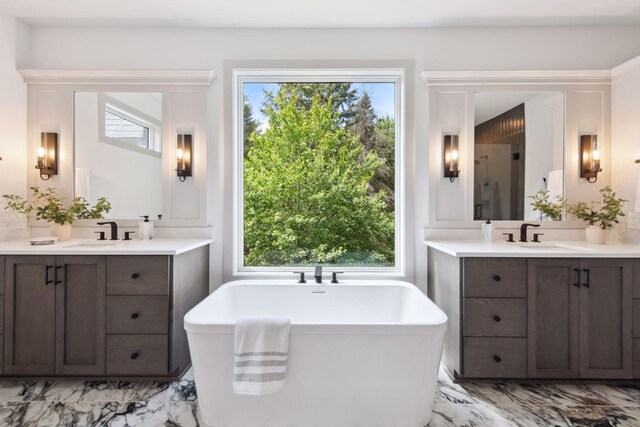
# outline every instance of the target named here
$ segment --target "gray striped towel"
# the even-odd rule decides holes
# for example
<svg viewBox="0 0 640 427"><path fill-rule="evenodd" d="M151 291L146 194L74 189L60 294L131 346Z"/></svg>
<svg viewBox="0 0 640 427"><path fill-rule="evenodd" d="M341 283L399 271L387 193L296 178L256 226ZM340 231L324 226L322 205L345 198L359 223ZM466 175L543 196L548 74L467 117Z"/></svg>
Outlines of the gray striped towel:
<svg viewBox="0 0 640 427"><path fill-rule="evenodd" d="M234 382L233 386L235 394L248 395L264 395L274 393L282 389L287 368L290 325L290 319L282 317L254 317L238 319L235 326Z"/></svg>

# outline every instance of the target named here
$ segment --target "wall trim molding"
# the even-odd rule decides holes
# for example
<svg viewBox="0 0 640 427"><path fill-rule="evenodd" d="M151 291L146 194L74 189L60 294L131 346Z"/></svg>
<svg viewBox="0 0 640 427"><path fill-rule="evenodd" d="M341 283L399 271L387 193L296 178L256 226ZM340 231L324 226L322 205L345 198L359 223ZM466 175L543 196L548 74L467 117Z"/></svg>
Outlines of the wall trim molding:
<svg viewBox="0 0 640 427"><path fill-rule="evenodd" d="M640 56L631 59L617 66L612 69L612 77L615 79L622 78L627 72L635 70L640 68Z"/></svg>
<svg viewBox="0 0 640 427"><path fill-rule="evenodd" d="M209 86L216 74L211 70L63 70L41 69L18 69L25 82L29 84L38 84L109 85L174 85Z"/></svg>
<svg viewBox="0 0 640 427"><path fill-rule="evenodd" d="M423 71L420 75L421 79L429 86L499 85L513 85L534 84L555 85L578 84L611 84L612 70L515 70L511 71L503 70L501 71Z"/></svg>

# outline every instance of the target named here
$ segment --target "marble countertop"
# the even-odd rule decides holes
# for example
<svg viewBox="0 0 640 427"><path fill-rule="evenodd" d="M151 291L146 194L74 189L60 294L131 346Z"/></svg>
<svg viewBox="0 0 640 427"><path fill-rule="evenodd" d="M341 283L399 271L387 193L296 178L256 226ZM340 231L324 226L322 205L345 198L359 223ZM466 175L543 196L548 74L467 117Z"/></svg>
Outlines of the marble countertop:
<svg viewBox="0 0 640 427"><path fill-rule="evenodd" d="M212 243L212 239L195 239L164 239L119 241L100 241L88 239L76 239L60 242L50 245L32 245L27 241L14 241L0 242L0 255L177 255Z"/></svg>
<svg viewBox="0 0 640 427"><path fill-rule="evenodd" d="M425 241L425 245L456 257L502 257L525 258L640 258L640 245L636 245L620 243L609 243L604 245L590 244L583 241L552 241L536 243L503 242L485 243L478 241L446 240Z"/></svg>

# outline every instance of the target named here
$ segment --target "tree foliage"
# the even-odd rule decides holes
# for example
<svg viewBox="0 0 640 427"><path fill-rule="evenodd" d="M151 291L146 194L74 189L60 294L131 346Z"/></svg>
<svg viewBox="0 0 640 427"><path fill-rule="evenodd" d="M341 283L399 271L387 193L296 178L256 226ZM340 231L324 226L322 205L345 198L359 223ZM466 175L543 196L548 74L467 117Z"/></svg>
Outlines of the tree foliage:
<svg viewBox="0 0 640 427"><path fill-rule="evenodd" d="M244 152L245 156L247 154L250 148L251 144L250 140L252 135L258 131L259 125L258 121L254 119L251 105L246 98L244 98L243 113L243 120Z"/></svg>
<svg viewBox="0 0 640 427"><path fill-rule="evenodd" d="M384 163L377 168L368 188L369 194L385 193L385 199L388 211L393 211L395 206L395 196L394 192L395 180L395 124L393 120L388 118L378 119L372 105L369 95L366 91L359 100L349 108L346 126L347 130L357 137L364 149L362 154L376 153Z"/></svg>
<svg viewBox="0 0 640 427"><path fill-rule="evenodd" d="M269 126L262 134L253 133L245 159L244 186L244 246L245 265L263 266L322 263L394 265L394 213L388 210L384 190L373 194L369 191L371 181L384 162L374 149L366 149L357 136L350 132L344 125L353 101L350 86L340 84L312 85L292 84L281 84L277 92L269 94L263 108Z"/></svg>

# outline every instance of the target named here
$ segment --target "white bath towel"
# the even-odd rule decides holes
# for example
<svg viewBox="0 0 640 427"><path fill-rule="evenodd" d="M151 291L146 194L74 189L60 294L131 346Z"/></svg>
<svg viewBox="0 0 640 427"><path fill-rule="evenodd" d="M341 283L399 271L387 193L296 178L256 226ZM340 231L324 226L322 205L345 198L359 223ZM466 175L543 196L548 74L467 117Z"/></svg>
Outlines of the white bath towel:
<svg viewBox="0 0 640 427"><path fill-rule="evenodd" d="M248 395L262 395L271 394L281 390L284 384L288 358L290 319L281 317L255 317L238 319L235 326L234 371L234 379L233 386L235 394Z"/></svg>
<svg viewBox="0 0 640 427"><path fill-rule="evenodd" d="M81 168L75 167L75 197L84 197L87 201L91 201L91 187L90 183L91 177L91 171L85 168Z"/></svg>
<svg viewBox="0 0 640 427"><path fill-rule="evenodd" d="M556 202L558 196L563 197L563 170L554 170L549 173L547 183L547 189L549 192L549 197L552 202Z"/></svg>

